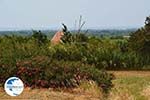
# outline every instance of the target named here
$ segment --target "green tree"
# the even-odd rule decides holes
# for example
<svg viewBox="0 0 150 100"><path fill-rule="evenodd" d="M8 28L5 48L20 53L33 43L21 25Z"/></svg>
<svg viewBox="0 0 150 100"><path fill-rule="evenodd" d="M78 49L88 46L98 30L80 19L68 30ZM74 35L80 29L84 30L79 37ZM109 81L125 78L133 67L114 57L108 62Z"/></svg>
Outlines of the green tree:
<svg viewBox="0 0 150 100"><path fill-rule="evenodd" d="M63 28L62 29L64 34L61 39L63 43L69 43L73 41L72 37L73 37L71 33L70 34L70 30L69 32L68 29L66 25L65 24L61 24L63 25Z"/></svg>
<svg viewBox="0 0 150 100"><path fill-rule="evenodd" d="M32 37L35 39L39 46L41 46L43 44L47 43L48 40L46 35L40 31L33 31L33 33Z"/></svg>
<svg viewBox="0 0 150 100"><path fill-rule="evenodd" d="M69 30L68 32L68 29L66 25L62 24L63 25L63 29L62 29L64 34L61 39L63 42L64 43L72 43L72 42L76 43L74 42L79 43L83 43L88 41L88 38L85 34L81 33L76 33L72 34Z"/></svg>
<svg viewBox="0 0 150 100"><path fill-rule="evenodd" d="M145 26L139 29L135 32L131 34L131 36L129 40L129 44L132 49L142 54L145 54L142 56L147 55L145 56L150 56L150 16L146 18L145 22Z"/></svg>

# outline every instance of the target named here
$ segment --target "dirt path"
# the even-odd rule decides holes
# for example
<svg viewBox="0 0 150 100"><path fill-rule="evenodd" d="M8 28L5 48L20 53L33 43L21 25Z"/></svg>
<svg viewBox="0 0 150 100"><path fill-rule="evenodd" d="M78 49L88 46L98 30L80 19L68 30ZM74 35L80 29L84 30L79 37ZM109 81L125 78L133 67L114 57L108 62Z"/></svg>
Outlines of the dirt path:
<svg viewBox="0 0 150 100"><path fill-rule="evenodd" d="M107 71L111 73L112 73L117 77L122 77L131 76L144 77L150 76L150 71Z"/></svg>

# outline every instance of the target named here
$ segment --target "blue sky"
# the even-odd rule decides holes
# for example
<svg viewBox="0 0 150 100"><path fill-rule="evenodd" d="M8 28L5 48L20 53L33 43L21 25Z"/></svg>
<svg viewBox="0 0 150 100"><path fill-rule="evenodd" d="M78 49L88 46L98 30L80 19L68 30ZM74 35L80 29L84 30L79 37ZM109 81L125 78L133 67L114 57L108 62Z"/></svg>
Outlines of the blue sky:
<svg viewBox="0 0 150 100"><path fill-rule="evenodd" d="M150 0L0 0L0 28L3 29L11 28L14 29L16 28L21 29L25 29L46 28L50 28L48 29L57 28L57 29L61 28L61 23L65 23L66 24L71 28L75 28L74 23L75 25L75 20L78 20L80 15L82 15L84 20L86 21L85 28L130 28L139 27L143 26L145 18L145 17L150 15L150 10L149 3L150 5Z"/></svg>

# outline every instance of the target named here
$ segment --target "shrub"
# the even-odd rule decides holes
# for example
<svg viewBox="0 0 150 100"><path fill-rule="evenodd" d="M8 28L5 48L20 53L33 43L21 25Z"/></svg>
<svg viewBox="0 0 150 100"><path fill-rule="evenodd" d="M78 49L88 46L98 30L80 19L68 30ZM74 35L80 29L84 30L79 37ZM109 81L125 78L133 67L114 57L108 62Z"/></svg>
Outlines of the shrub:
<svg viewBox="0 0 150 100"><path fill-rule="evenodd" d="M111 74L106 73L103 69L114 70L140 70L144 68L148 70L149 67L143 65L149 64L150 58L149 56L145 58L138 53L128 48L128 42L125 40L111 39L107 38L89 37L88 38L81 35L77 36L78 35L72 33L73 37L78 37L74 41L70 43L66 43L55 45L50 45L47 40L47 38L40 38L46 36L40 35L31 36L27 37L15 36L16 35L0 37L0 82L3 83L8 77L13 76L17 76L21 78L24 82L26 86L37 87L42 87L49 88L47 87L60 88L65 88L63 87L71 88L75 87L80 84L81 81L86 80L90 80L95 81L106 93L112 86L111 82L113 77ZM41 41L41 45L37 45L37 41Z"/></svg>
<svg viewBox="0 0 150 100"><path fill-rule="evenodd" d="M66 44L54 46L48 46L48 44L41 45L39 46L34 39L29 37L25 37L20 40L20 37L16 36L5 36L7 37L2 37L0 43L1 48L0 49L0 83L4 83L6 79L12 76L17 76L21 78L24 82L26 86L35 87L41 87L46 88L50 87L55 88L71 88L75 87L79 85L81 81L86 80L92 80L96 82L104 91L108 91L112 86L111 79L112 81L112 76L88 64L85 59L87 56L87 46L85 45L73 43L74 44Z"/></svg>
<svg viewBox="0 0 150 100"><path fill-rule="evenodd" d="M63 87L70 88L77 87L80 83L81 81L86 80L92 80L96 82L104 91L104 92L108 92L112 86L112 84L111 80L113 79L112 75L105 72L106 71L101 71L92 66L86 65L79 62L67 62L63 61L49 60L49 59L45 57L42 60L41 57L33 60L27 61L24 63L25 62L20 62L18 65L17 77L18 75L24 82L27 86L36 87L41 87L48 88L46 87L59 88L65 88Z"/></svg>
<svg viewBox="0 0 150 100"><path fill-rule="evenodd" d="M33 31L32 37L35 39L36 43L40 46L48 42L47 36L43 33L40 31Z"/></svg>

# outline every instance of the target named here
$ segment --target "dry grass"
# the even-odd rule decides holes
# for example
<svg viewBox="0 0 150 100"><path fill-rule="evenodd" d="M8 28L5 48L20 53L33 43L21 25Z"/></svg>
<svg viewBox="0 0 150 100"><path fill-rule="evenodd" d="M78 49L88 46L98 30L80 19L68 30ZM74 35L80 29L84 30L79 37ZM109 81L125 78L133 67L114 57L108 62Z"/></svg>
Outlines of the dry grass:
<svg viewBox="0 0 150 100"><path fill-rule="evenodd" d="M114 74L117 78L124 77L135 77L133 76L140 77L150 77L150 71L109 71L109 72Z"/></svg>
<svg viewBox="0 0 150 100"><path fill-rule="evenodd" d="M146 87L145 87L142 92L141 95L142 95L148 98L148 100L150 100L150 85Z"/></svg>
<svg viewBox="0 0 150 100"><path fill-rule="evenodd" d="M3 89L2 87L0 90L0 100L18 100L22 99L27 100L104 100L101 90L94 82L90 81L91 82L84 82L77 88L73 90L60 90L44 89L35 89L25 88L24 92L19 96L17 97L11 97L6 94ZM111 71L111 73L114 73L116 77L116 78L113 82L115 86L114 87L111 91L106 100L150 100L150 71L120 71L114 72L116 71Z"/></svg>
<svg viewBox="0 0 150 100"><path fill-rule="evenodd" d="M150 92L150 88L148 87L150 84L150 72L148 71L122 71L114 72L116 71L111 71L111 73L113 73L116 77L116 78L113 82L115 86L114 87L111 92L108 98L110 99L108 100L150 100L149 98L150 98L149 94Z"/></svg>
<svg viewBox="0 0 150 100"><path fill-rule="evenodd" d="M81 97L86 96L84 99L81 99L82 100L102 100L103 99L103 95L100 88L99 88L95 82L91 81L86 81L82 82L82 83L78 88L73 90L75 93L78 93L83 95ZM75 97L78 98L74 100L80 100L80 99L80 95L79 97Z"/></svg>
<svg viewBox="0 0 150 100"><path fill-rule="evenodd" d="M25 88L25 89L22 94L16 97L11 97L6 94L3 89L2 87L0 90L0 100L3 99L14 100L23 99L27 100L25 99L32 100L102 100L102 94L99 88L94 82L90 81L91 82L83 82L83 84L77 88L72 90L59 90L55 91L51 89L35 89Z"/></svg>

